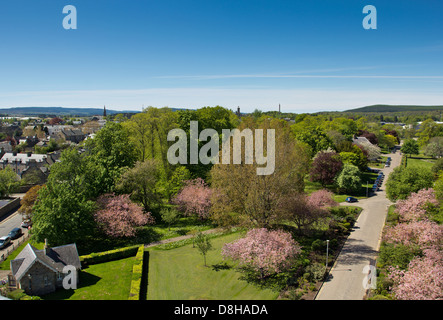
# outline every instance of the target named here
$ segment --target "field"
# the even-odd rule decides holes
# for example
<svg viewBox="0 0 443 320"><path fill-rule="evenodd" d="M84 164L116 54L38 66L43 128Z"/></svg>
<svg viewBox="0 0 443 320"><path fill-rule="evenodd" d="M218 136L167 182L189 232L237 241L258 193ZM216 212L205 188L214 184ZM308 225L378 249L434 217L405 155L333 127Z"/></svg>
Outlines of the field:
<svg viewBox="0 0 443 320"><path fill-rule="evenodd" d="M225 243L234 241L242 235L236 233L216 238L211 241L214 249L207 254L207 267L204 266L203 256L201 256L198 250L189 245L170 250L157 250L153 249L149 250L149 268L147 298L149 300L210 300L214 299L223 300L272 300L277 298L279 293L268 289L263 290L238 278L242 275L236 271L223 261L221 254L221 248Z"/></svg>
<svg viewBox="0 0 443 320"><path fill-rule="evenodd" d="M415 156L407 158L407 166L410 167L415 167L431 169L434 164L436 161L436 160L430 157L428 157L422 154L418 155L420 156L415 157Z"/></svg>

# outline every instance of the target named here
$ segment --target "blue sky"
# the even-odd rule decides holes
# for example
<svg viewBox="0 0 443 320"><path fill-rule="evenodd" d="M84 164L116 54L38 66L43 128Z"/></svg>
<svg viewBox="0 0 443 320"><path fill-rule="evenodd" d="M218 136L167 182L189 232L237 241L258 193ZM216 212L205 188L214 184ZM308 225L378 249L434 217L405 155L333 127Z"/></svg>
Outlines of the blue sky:
<svg viewBox="0 0 443 320"><path fill-rule="evenodd" d="M0 2L0 107L34 106L103 107L119 110L141 110L142 106L195 108L219 105L235 110L239 105L245 113L255 110L277 110L280 103L283 111L306 112L348 109L377 103L443 105L443 0L311 0L307 1L285 0L105 0L16 0ZM65 30L62 25L64 5L74 5L77 10L78 30ZM365 15L362 11L367 4L377 7L377 30L365 30L361 24Z"/></svg>

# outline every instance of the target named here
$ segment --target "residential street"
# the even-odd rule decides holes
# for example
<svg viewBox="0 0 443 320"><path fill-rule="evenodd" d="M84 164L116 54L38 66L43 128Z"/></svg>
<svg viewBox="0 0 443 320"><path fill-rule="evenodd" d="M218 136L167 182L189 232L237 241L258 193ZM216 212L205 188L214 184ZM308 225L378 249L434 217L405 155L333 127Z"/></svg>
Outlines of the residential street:
<svg viewBox="0 0 443 320"><path fill-rule="evenodd" d="M381 189L375 195L371 197L352 204L344 203L341 205L352 205L361 207L363 209L350 235L330 272L329 278L322 286L315 300L361 300L364 298L366 291L363 285L363 281L367 275L367 269L364 273L364 268L370 264L374 265L380 243L381 236L387 213L387 209L392 203L386 198L385 187L388 175L392 172L394 168L400 165L401 159L399 152L395 152L397 153L386 155L392 158L391 166L383 169L385 176Z"/></svg>
<svg viewBox="0 0 443 320"><path fill-rule="evenodd" d="M0 218L0 237L5 236L9 235L8 234L13 228L20 227L22 220L22 216L17 212L18 208L17 209ZM13 197L18 197L22 198L25 194L14 194L10 196ZM1 249L0 252L1 254Z"/></svg>

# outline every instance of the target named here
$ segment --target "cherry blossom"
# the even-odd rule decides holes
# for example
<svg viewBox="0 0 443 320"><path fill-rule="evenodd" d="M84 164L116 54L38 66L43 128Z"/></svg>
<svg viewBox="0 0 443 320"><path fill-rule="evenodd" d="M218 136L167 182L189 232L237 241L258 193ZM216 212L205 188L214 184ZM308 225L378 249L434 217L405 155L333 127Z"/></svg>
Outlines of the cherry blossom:
<svg viewBox="0 0 443 320"><path fill-rule="evenodd" d="M253 229L247 232L246 237L225 245L222 250L222 254L225 259L231 259L237 262L240 268L251 269L259 274L261 278L280 272L287 271L292 265L295 257L301 252L301 248L292 238L290 233L279 230L268 231L265 227L258 229Z"/></svg>

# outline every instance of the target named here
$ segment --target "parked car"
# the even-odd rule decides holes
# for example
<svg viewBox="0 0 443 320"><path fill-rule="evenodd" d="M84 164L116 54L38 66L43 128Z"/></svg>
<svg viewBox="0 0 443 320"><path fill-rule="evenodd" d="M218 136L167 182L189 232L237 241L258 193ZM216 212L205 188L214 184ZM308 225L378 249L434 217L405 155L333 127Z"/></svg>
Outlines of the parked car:
<svg viewBox="0 0 443 320"><path fill-rule="evenodd" d="M9 236L5 236L0 238L0 249L2 249L9 245L11 242L11 238Z"/></svg>
<svg viewBox="0 0 443 320"><path fill-rule="evenodd" d="M26 220L25 220L21 223L21 227L23 228L27 228L31 226L32 226L32 221L28 219Z"/></svg>
<svg viewBox="0 0 443 320"><path fill-rule="evenodd" d="M11 239L15 239L19 238L23 234L21 229L19 228L15 228L11 230L8 235Z"/></svg>
<svg viewBox="0 0 443 320"><path fill-rule="evenodd" d="M355 202L359 202L357 201L359 200L353 197L347 197L345 201L349 203Z"/></svg>

